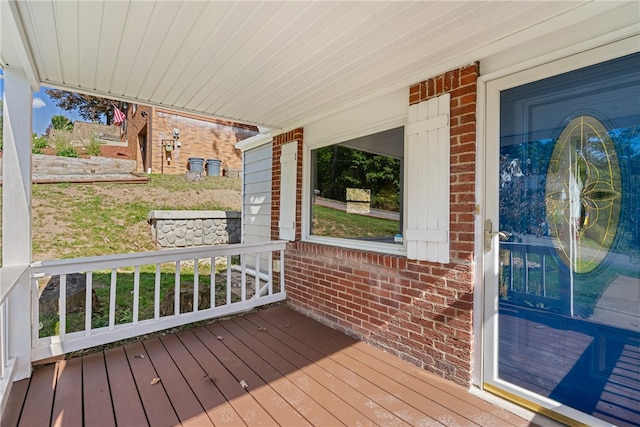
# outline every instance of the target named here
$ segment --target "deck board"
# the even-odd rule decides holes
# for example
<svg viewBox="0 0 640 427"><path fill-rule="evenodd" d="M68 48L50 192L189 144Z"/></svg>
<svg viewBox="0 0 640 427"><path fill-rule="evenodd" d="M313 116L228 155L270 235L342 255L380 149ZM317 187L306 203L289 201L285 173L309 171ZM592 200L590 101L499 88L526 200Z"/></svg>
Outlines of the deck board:
<svg viewBox="0 0 640 427"><path fill-rule="evenodd" d="M87 425L109 427L116 425L115 418L107 374L105 361L103 352L96 352L82 357L83 379L84 424Z"/></svg>
<svg viewBox="0 0 640 427"><path fill-rule="evenodd" d="M403 399L401 390L393 382L378 378L375 382L370 380L366 367L351 364L335 359L337 352L330 357L299 340L293 334L297 327L288 328L286 332L271 324L260 314L251 318L255 327L268 329L259 337L274 337L265 339L273 342L275 346L288 346L287 354L290 360L297 360L300 368L308 372L313 371L318 377L339 378L352 388L354 392L360 393L409 424L416 424L420 421L433 425L438 425L438 421L430 417L420 409ZM464 419L451 420L460 425L468 425ZM314 335L308 335L308 342L315 343ZM440 412L446 412L446 408L438 408ZM423 404L429 405L429 401L423 400ZM427 412L435 407L425 408Z"/></svg>
<svg viewBox="0 0 640 427"><path fill-rule="evenodd" d="M417 392L422 396L434 401L459 413L465 417L482 425L501 425L505 423L522 426L529 426L528 422L485 401L473 397L463 388L418 368L362 342L354 340L346 335L333 333L331 329L305 316L294 312L292 324L301 330L308 328L318 331L321 335L314 335L314 342L323 343L318 347L328 351L340 351L356 360L360 360L376 370L377 374L400 380L412 390ZM280 308L276 308L264 315L275 315ZM344 343L352 343L347 348Z"/></svg>
<svg viewBox="0 0 640 427"><path fill-rule="evenodd" d="M45 425L49 425L51 420L51 411L53 403L55 387L56 365L47 365L36 370L28 390L22 412L22 414L17 425L27 427Z"/></svg>
<svg viewBox="0 0 640 427"><path fill-rule="evenodd" d="M199 361L195 359L196 353L187 350L182 340L182 348L176 343L170 343L169 348L172 348L172 356L178 368L184 377L202 408L204 408L209 419L217 426L223 425L234 426L246 425L217 387L210 377L210 373L204 370ZM162 340L166 343L166 339Z"/></svg>
<svg viewBox="0 0 640 427"><path fill-rule="evenodd" d="M167 425L202 426L271 426L275 425L316 426L360 425L379 426L435 425L466 426L531 426L528 421L469 394L465 389L321 324L282 305L268 309L214 322L200 327L132 342L122 346L45 366L35 370L31 378L14 383L2 421L2 426L94 425L157 426ZM152 384L154 377L161 380Z"/></svg>
<svg viewBox="0 0 640 427"><path fill-rule="evenodd" d="M266 382L259 376L258 372L253 370L245 361L247 354L245 353L235 354L209 331L203 328L193 331L193 332L200 341L204 344L229 371L237 382L244 381L251 386L246 389L263 407L268 414L280 425L294 425L298 426L311 425L281 396ZM186 333L182 333L178 336L182 336Z"/></svg>
<svg viewBox="0 0 640 427"><path fill-rule="evenodd" d="M180 423L184 425L195 425L210 426L214 424L208 417L179 368L175 363L171 352L182 349L166 348L163 342L157 338L145 342L144 346L154 366L159 382L152 384L154 378L148 378L144 387L151 388L155 388L158 394L162 393L163 389L166 394L167 404L162 403L163 406L171 404L177 415ZM167 425L174 425L178 423L178 419L167 423ZM175 346L182 346L178 342ZM157 401L154 406L159 406ZM156 425L152 421L150 425ZM147 409L147 413L152 412Z"/></svg>
<svg viewBox="0 0 640 427"><path fill-rule="evenodd" d="M328 396L324 391L323 385L298 368L284 355L266 345L244 329L235 321L223 323L224 328L231 334L239 339L274 368L283 379L281 387L285 388L285 395L291 401L297 402L300 407L299 411L304 414L306 419L314 425L333 425L340 424L339 420L332 414L331 405L341 405L333 396Z"/></svg>
<svg viewBox="0 0 640 427"><path fill-rule="evenodd" d="M326 421L328 425L335 425L341 421L347 425L369 425L366 418L337 395L330 392L330 386L326 384L329 377L325 372L313 365L311 361L295 350L271 336L267 331L261 331L262 324L258 325L244 319L240 319L236 322L252 340L261 343L265 347L275 353L276 357L287 361L288 365L281 367L281 372L294 382L303 392L311 396L324 408L331 418ZM315 424L323 425L322 420L311 420ZM271 359L276 363L279 361Z"/></svg>
<svg viewBox="0 0 640 427"><path fill-rule="evenodd" d="M23 380L14 383L12 387L11 392L8 398L5 411L2 417L1 424L2 427L9 427L18 425L20 415L25 401L29 386L29 381Z"/></svg>
<svg viewBox="0 0 640 427"><path fill-rule="evenodd" d="M155 383L154 379L158 378L159 374L154 366L161 365L161 356L154 355L152 364L151 358L142 343L137 342L125 346L124 349L141 401L150 424L154 426L167 426L176 425L179 421L171 401L165 388L169 385L176 379L166 372L163 372L163 381ZM202 411L198 410L193 413L199 413ZM158 369L162 370L162 365Z"/></svg>
<svg viewBox="0 0 640 427"><path fill-rule="evenodd" d="M145 412L139 397L138 391L130 369L123 346L105 351L105 362L115 416L117 425L147 425L147 420Z"/></svg>
<svg viewBox="0 0 640 427"><path fill-rule="evenodd" d="M190 350L194 357L203 368L205 372L211 378L215 378L215 381L209 380L209 382L219 389L222 394L238 414L244 423L249 426L275 425L276 423L255 398L243 388L238 380L234 378L228 370L190 330L180 335L180 339Z"/></svg>
<svg viewBox="0 0 640 427"><path fill-rule="evenodd" d="M56 375L56 385L52 416L52 425L56 427L61 427L65 426L74 427L83 425L82 396L82 389L76 385L82 383L82 358L73 358L67 361L62 361L57 364Z"/></svg>

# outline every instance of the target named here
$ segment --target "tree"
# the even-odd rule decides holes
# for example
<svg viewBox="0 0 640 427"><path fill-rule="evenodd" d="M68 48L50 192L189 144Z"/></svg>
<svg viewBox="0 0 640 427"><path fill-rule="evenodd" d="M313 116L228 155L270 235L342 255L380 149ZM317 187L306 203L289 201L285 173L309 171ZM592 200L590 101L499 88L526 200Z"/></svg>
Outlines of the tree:
<svg viewBox="0 0 640 427"><path fill-rule="evenodd" d="M56 115L51 118L51 124L53 128L53 129L60 130L73 130L73 124L71 120L65 116L63 115Z"/></svg>
<svg viewBox="0 0 640 427"><path fill-rule="evenodd" d="M84 120L95 122L102 122L102 117L105 117L104 123L111 125L113 120L114 106L124 112L126 108L126 102L114 101L103 98L55 89L47 89L45 91L57 106L67 111L76 110Z"/></svg>

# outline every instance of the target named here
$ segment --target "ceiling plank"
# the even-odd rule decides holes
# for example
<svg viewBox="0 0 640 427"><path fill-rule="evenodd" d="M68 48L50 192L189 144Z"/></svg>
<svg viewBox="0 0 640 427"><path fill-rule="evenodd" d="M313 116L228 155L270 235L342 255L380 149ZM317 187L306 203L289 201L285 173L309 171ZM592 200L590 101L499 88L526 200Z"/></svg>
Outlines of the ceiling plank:
<svg viewBox="0 0 640 427"><path fill-rule="evenodd" d="M128 11L128 17L125 25L122 31L122 38L124 42L120 44L117 56L121 59L116 62L111 76L111 80L109 86L109 92L122 96L126 94L127 88L130 84L131 79L141 73L140 82L146 77L146 73L142 73L136 69L137 61L135 60L145 53L143 51L145 45L142 43L149 30L155 11L155 7L148 7L142 2L132 2Z"/></svg>

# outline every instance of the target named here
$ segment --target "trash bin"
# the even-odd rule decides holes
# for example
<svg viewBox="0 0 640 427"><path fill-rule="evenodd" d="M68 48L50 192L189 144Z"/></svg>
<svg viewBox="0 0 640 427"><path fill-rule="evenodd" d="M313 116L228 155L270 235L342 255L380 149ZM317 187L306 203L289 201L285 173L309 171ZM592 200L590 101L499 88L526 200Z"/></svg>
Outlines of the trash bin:
<svg viewBox="0 0 640 427"><path fill-rule="evenodd" d="M215 159L207 159L207 176L219 176L220 174L220 170L221 160Z"/></svg>
<svg viewBox="0 0 640 427"><path fill-rule="evenodd" d="M204 158L188 158L189 166L189 170L192 172L201 172L201 174L204 170L203 166L204 162Z"/></svg>

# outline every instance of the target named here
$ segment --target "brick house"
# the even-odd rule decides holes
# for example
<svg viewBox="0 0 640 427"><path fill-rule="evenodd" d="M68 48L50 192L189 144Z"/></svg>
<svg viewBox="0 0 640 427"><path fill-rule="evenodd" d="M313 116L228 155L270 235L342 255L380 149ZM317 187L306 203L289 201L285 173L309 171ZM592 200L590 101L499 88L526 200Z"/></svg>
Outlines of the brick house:
<svg viewBox="0 0 640 427"><path fill-rule="evenodd" d="M235 148L235 143L259 133L257 127L155 107L133 104L129 104L126 113L127 118L122 126L122 139L128 142L129 149L137 163L137 171L161 174L183 174L188 168L188 159L192 157L205 159L213 159L220 160L220 174L229 169L240 171L242 159L241 151ZM178 137L174 138L174 129L178 129Z"/></svg>

